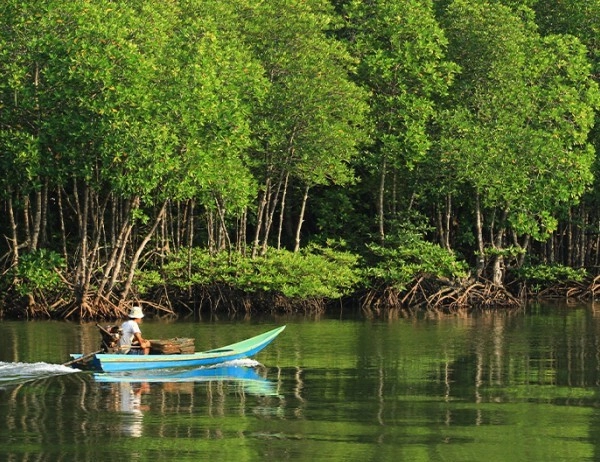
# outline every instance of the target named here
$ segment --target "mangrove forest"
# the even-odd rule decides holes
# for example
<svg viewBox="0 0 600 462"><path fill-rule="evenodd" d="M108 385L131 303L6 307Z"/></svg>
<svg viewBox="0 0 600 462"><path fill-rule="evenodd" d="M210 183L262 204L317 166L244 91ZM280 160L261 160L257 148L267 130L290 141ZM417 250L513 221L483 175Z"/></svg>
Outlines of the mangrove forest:
<svg viewBox="0 0 600 462"><path fill-rule="evenodd" d="M321 312L334 304L352 303L370 317L402 311L518 307L535 297L593 300L600 287L600 135L600 0L3 0L0 13L0 318L106 319L122 316L134 302L157 315L213 313Z"/></svg>

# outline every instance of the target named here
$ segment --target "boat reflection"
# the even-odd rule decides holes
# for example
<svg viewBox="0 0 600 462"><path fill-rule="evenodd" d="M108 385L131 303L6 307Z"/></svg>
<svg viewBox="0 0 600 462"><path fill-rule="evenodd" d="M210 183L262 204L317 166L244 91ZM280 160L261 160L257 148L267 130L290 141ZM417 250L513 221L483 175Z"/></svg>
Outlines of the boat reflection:
<svg viewBox="0 0 600 462"><path fill-rule="evenodd" d="M141 437L143 426L143 411L148 409L142 405L142 394L150 392L149 384L144 382L140 383L122 382L119 385L120 411L123 416L121 423L121 431L124 435L132 437Z"/></svg>
<svg viewBox="0 0 600 462"><path fill-rule="evenodd" d="M97 373L93 375L94 381L107 385L114 408L121 416L118 425L120 433L129 437L141 437L144 433L144 414L198 412L201 406L223 406L226 402L220 399L213 401L213 395L225 392L234 396L253 395L262 398L279 396L275 383L262 376L266 370L262 368L243 366L234 363L217 366L183 370L136 371L115 373ZM206 393L206 399L198 401L194 398L200 394ZM261 409L265 402L261 402L257 409ZM200 382L205 386L199 387Z"/></svg>
<svg viewBox="0 0 600 462"><path fill-rule="evenodd" d="M277 396L276 385L268 379L260 375L256 367L249 367L225 364L212 367L203 367L195 369L178 370L138 371L115 373L98 373L94 374L95 381L105 383L171 383L194 382L231 382L240 383L246 393L259 396Z"/></svg>

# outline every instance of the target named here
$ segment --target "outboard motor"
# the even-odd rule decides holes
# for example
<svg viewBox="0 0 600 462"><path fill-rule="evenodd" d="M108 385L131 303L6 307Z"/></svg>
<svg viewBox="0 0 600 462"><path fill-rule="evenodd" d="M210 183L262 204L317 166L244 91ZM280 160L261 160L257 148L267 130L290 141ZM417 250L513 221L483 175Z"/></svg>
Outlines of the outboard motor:
<svg viewBox="0 0 600 462"><path fill-rule="evenodd" d="M119 340L121 336L121 330L119 326L108 326L104 327L98 324L96 325L100 331L102 338L101 344L101 348L104 353L119 353Z"/></svg>

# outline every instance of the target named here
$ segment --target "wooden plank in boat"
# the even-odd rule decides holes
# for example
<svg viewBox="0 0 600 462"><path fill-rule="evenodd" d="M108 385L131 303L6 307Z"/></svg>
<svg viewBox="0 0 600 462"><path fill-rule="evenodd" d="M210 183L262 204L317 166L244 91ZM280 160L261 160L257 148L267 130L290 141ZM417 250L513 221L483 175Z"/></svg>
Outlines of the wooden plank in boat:
<svg viewBox="0 0 600 462"><path fill-rule="evenodd" d="M151 354L187 354L195 352L194 338L172 338L170 339L157 339L149 340L151 343Z"/></svg>

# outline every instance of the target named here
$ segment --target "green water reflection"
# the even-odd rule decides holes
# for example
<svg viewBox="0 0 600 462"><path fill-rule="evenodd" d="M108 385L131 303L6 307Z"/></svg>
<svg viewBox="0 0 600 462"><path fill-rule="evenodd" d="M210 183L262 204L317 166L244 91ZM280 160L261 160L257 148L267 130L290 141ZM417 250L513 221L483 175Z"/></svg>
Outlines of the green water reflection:
<svg viewBox="0 0 600 462"><path fill-rule="evenodd" d="M12 378L3 382L0 366L0 460L30 461L113 460L124 457L131 460L175 461L200 460L247 461L264 460L483 461L600 460L600 401L597 390L600 377L600 317L592 307L537 306L522 312L492 312L463 316L410 318L379 322L351 319L271 319L258 322L172 323L153 321L143 323L144 332L151 337L195 336L198 350L226 344L284 323L288 326L283 335L257 357L263 367L254 368L246 379L224 375L208 379L189 377L185 380L105 381L84 372L39 378ZM71 352L94 351L99 340L94 326L47 322L0 322L0 364L47 362L61 364Z"/></svg>

